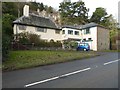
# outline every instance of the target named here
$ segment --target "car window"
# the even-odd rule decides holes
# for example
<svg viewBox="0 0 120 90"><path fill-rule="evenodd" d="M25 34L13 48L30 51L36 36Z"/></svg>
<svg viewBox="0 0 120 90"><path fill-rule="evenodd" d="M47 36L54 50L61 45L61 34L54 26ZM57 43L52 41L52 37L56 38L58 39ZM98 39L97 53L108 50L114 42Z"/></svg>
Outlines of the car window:
<svg viewBox="0 0 120 90"><path fill-rule="evenodd" d="M85 46L88 46L88 44L85 44Z"/></svg>
<svg viewBox="0 0 120 90"><path fill-rule="evenodd" d="M88 44L86 43L81 43L78 45L83 46L88 46Z"/></svg>
<svg viewBox="0 0 120 90"><path fill-rule="evenodd" d="M80 46L84 46L84 44L80 44Z"/></svg>

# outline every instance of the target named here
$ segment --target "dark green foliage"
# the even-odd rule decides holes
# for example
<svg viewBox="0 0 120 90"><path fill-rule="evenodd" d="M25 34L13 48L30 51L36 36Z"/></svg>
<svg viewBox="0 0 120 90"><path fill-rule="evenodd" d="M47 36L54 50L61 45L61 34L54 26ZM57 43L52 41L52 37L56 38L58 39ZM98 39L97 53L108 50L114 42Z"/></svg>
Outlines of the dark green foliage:
<svg viewBox="0 0 120 90"><path fill-rule="evenodd" d="M12 23L14 19L15 21L15 17L13 15L7 14L3 14L2 21L2 29L3 33L7 34L8 35L10 36L8 37L12 37L13 31Z"/></svg>
<svg viewBox="0 0 120 90"><path fill-rule="evenodd" d="M41 2L38 6L41 12L42 11L46 8L45 7L43 3L42 4Z"/></svg>
<svg viewBox="0 0 120 90"><path fill-rule="evenodd" d="M88 22L88 11L90 10L85 7L85 3L81 1L82 2L72 2L74 3L70 2L64 2L60 3L59 9L61 17L62 24L73 24L71 25L78 24L84 24Z"/></svg>
<svg viewBox="0 0 120 90"><path fill-rule="evenodd" d="M29 42L28 33L21 33L17 35L16 35L19 42L19 43L24 44L29 44Z"/></svg>
<svg viewBox="0 0 120 90"><path fill-rule="evenodd" d="M48 12L46 13L53 13L53 8L50 6L49 6L46 11Z"/></svg>
<svg viewBox="0 0 120 90"><path fill-rule="evenodd" d="M18 13L17 15L17 10L16 5L17 7L16 3L10 2L5 2L3 3L2 4L2 13L4 14L8 13L7 14L13 15L17 17Z"/></svg>
<svg viewBox="0 0 120 90"><path fill-rule="evenodd" d="M46 41L40 39L40 36L36 34L26 33L21 33L15 36L19 37L18 38L17 42L24 45L34 45L34 47L62 47L62 45L60 41L54 42L53 38L52 40L51 38L50 42L46 42Z"/></svg>
<svg viewBox="0 0 120 90"><path fill-rule="evenodd" d="M107 14L106 10L104 8L100 7L98 9L97 7L94 13L93 11L93 14L90 20L92 22L99 23L99 25L102 20L103 19L104 19Z"/></svg>
<svg viewBox="0 0 120 90"><path fill-rule="evenodd" d="M36 11L39 7L40 11L41 11L45 9L45 5L43 3L31 2L2 2L2 35L3 33L2 40L2 44L3 42L2 48L3 54L3 58L6 58L10 48L10 41L12 41L13 37L13 28L12 24L13 26L12 22L18 18L23 15L23 8L25 4L28 4L30 6L30 10L32 11ZM36 43L40 43L36 41L38 41L37 36L33 35L32 34L30 40L27 39L29 38L23 37L24 38L19 38L19 42L22 44L35 43L37 44L35 45L39 45ZM40 42L42 42L41 40Z"/></svg>
<svg viewBox="0 0 120 90"><path fill-rule="evenodd" d="M7 59L4 59L8 57L8 55L10 48L10 41L11 43L10 38L8 35L4 34L2 36L2 53L3 61Z"/></svg>
<svg viewBox="0 0 120 90"><path fill-rule="evenodd" d="M65 48L74 49L76 49L78 45L79 44L75 41L64 41L64 44Z"/></svg>

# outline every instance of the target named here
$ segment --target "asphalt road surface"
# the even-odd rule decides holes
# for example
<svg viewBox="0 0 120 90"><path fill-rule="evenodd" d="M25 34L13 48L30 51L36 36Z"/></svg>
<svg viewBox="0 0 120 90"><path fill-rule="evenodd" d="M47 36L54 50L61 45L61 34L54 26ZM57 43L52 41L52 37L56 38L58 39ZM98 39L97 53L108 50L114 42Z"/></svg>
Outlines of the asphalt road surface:
<svg viewBox="0 0 120 90"><path fill-rule="evenodd" d="M118 57L118 53L113 52L111 53L101 53L101 56L99 56L92 58L82 60L78 60L69 62L52 65L44 66L39 67L30 69L20 70L9 72L3 73L2 77L3 79L3 88L118 88L118 63L120 59Z"/></svg>

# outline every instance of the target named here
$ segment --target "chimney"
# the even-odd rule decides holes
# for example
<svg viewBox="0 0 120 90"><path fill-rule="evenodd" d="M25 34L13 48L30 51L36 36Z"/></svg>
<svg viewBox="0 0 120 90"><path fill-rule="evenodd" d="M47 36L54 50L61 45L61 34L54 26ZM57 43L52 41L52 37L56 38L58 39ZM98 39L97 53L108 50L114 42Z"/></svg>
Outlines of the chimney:
<svg viewBox="0 0 120 90"><path fill-rule="evenodd" d="M27 5L25 5L23 9L23 15L27 17L29 16L29 6Z"/></svg>

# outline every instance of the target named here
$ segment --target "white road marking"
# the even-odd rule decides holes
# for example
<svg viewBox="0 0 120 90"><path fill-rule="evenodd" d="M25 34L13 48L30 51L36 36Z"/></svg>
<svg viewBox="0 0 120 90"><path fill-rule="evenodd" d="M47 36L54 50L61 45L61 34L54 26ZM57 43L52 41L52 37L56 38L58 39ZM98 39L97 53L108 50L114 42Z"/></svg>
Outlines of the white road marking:
<svg viewBox="0 0 120 90"><path fill-rule="evenodd" d="M29 84L28 84L23 87L28 87L39 84L43 83L54 80L60 78L68 76L79 73L85 71L90 70L92 68L88 68L84 69L76 71L69 73L58 76L51 78L40 81Z"/></svg>
<svg viewBox="0 0 120 90"><path fill-rule="evenodd" d="M116 62L118 62L120 59L112 61L102 64L104 65L106 65Z"/></svg>
<svg viewBox="0 0 120 90"><path fill-rule="evenodd" d="M79 70L65 74L58 76L47 79L40 81L35 82L30 84L25 85L24 87L28 87L32 86L43 83L54 80L64 77L72 75L85 71L92 69L90 67L85 69ZM112 63L120 61L120 59L112 61L102 64L104 65L107 65ZM96 65L95 67L97 68L99 66Z"/></svg>
<svg viewBox="0 0 120 90"><path fill-rule="evenodd" d="M53 80L60 78L58 77L54 77L52 78L51 78L40 81L26 85L24 86L27 87L28 87L39 84Z"/></svg>

